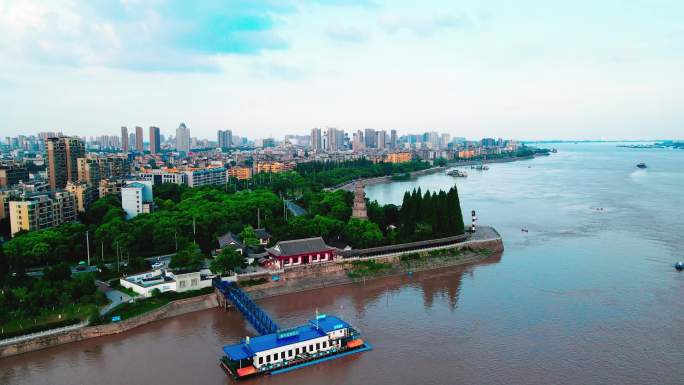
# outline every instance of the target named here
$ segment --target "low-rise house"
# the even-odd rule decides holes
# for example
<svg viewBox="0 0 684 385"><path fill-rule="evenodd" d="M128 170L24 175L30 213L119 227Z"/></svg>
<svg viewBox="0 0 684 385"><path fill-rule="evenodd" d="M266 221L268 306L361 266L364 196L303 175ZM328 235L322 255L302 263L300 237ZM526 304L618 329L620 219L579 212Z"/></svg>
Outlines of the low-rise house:
<svg viewBox="0 0 684 385"><path fill-rule="evenodd" d="M334 248L326 244L322 237L315 237L314 238L300 239L296 240L280 241L274 246L266 249L271 258L278 262L279 267L297 266L297 265L318 263L332 261L335 257L336 253Z"/></svg>
<svg viewBox="0 0 684 385"><path fill-rule="evenodd" d="M244 255L245 250L245 246L239 236L229 231L223 235L218 237L217 240L218 245L218 249L215 250L215 254L220 253L223 249L227 247L231 248L240 253Z"/></svg>
<svg viewBox="0 0 684 385"><path fill-rule="evenodd" d="M155 288L162 292L182 292L201 289L212 286L212 278L208 270L195 271L189 272L175 272L162 269L155 270L128 276L120 279L120 283L122 287L132 290L142 296L147 297L151 297Z"/></svg>
<svg viewBox="0 0 684 385"><path fill-rule="evenodd" d="M271 236L266 230L262 228L263 229L254 229L254 231L256 235L259 240L260 245L265 246L270 242Z"/></svg>

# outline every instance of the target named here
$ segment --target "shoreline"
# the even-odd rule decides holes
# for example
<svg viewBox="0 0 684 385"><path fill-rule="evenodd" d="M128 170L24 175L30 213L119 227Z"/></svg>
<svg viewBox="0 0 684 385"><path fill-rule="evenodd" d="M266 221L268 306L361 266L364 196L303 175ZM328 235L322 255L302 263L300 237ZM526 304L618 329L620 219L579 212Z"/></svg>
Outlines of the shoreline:
<svg viewBox="0 0 684 385"><path fill-rule="evenodd" d="M410 179L413 179L419 176L430 174L452 168L469 166L482 164L482 160L464 160L466 161L461 161L449 163L445 166L437 166L422 170L410 172ZM485 163L489 164L494 163L507 163L519 161L532 160L539 156L537 155L529 155L531 156L517 157L497 158L487 160ZM398 182L391 179L392 177L399 174L394 174L392 175L388 175L364 179L360 179L365 186L384 183ZM324 189L324 191L334 191L341 190L353 191L355 181L350 181L341 185Z"/></svg>
<svg viewBox="0 0 684 385"><path fill-rule="evenodd" d="M473 238L457 244L427 249L362 258L352 258L331 263L291 269L282 274L283 281L269 282L258 286L242 288L255 300L287 295L305 291L337 286L360 283L404 275L408 272L426 272L474 264L485 261L490 258L499 258L504 248L502 239L496 230L490 227L482 226ZM105 336L122 333L153 322L203 310L226 307L224 302L215 292L191 298L173 301L149 312L117 323L83 327L78 329L47 335L0 346L0 359L69 343ZM359 279L348 277L347 272L355 261L370 259L393 264L390 270ZM430 257L421 260L425 264L404 266L401 255L428 253L435 250L453 250L467 250L456 257L452 256ZM477 250L488 250L487 255Z"/></svg>

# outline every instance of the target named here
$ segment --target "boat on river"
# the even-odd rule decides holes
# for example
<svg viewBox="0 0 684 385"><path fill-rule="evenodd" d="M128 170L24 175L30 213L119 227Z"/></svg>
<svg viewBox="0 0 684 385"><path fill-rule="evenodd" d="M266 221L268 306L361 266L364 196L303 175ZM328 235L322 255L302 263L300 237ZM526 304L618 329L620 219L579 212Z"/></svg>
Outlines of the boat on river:
<svg viewBox="0 0 684 385"><path fill-rule="evenodd" d="M646 164L642 162L643 163L639 163L635 166L638 168L643 169L647 168L647 165Z"/></svg>
<svg viewBox="0 0 684 385"><path fill-rule="evenodd" d="M467 172L457 169L454 169L447 171L446 175L456 177L468 177L468 176Z"/></svg>
<svg viewBox="0 0 684 385"><path fill-rule="evenodd" d="M679 271L683 271L684 269L684 261L680 261L675 264L675 269Z"/></svg>
<svg viewBox="0 0 684 385"><path fill-rule="evenodd" d="M361 338L359 332L346 322L337 317L321 314L304 325L290 329L280 330L275 333L267 334L251 338L247 337L237 344L223 346L224 355L219 362L221 367L232 379L239 380L265 374L277 374L352 354L359 353L373 348Z"/></svg>

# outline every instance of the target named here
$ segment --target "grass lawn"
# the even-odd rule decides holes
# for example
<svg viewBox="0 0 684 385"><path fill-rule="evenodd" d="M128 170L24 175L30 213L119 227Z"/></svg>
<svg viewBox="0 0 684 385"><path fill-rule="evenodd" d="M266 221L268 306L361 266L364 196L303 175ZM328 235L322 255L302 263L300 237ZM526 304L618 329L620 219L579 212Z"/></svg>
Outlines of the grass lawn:
<svg viewBox="0 0 684 385"><path fill-rule="evenodd" d="M368 260L364 261L356 261L352 263L352 269L347 271L348 277L353 278L359 278L364 277L373 276L392 268L392 265L389 263L385 263L377 262L374 260Z"/></svg>
<svg viewBox="0 0 684 385"><path fill-rule="evenodd" d="M173 300L171 298L160 296L161 297L150 298L129 303L122 304L109 311L105 316L105 322L111 321L111 317L116 316L120 316L122 320L123 320L149 312L167 304Z"/></svg>
<svg viewBox="0 0 684 385"><path fill-rule="evenodd" d="M188 291L181 293L168 292L155 297L148 298L137 300L131 303L125 303L116 307L103 316L102 323L110 323L113 316L120 316L122 321L151 311L159 308L175 300L183 299L208 294L213 292L213 287L209 287L204 289Z"/></svg>
<svg viewBox="0 0 684 385"><path fill-rule="evenodd" d="M29 317L18 319L14 319L4 324L0 325L0 338L2 338L2 334L19 332L25 329L35 327L46 326L47 329L50 324L68 320L87 320L93 314L97 312L98 306L94 304L72 304L61 308L53 309L46 309L40 314L34 317Z"/></svg>

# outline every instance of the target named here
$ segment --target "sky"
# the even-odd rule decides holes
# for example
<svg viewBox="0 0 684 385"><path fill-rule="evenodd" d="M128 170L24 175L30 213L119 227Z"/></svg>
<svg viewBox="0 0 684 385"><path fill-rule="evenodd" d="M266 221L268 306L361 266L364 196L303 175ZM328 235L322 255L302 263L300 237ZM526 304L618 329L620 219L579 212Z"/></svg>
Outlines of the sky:
<svg viewBox="0 0 684 385"><path fill-rule="evenodd" d="M432 1L376 0L210 0L194 2L179 0L0 0L0 137L60 130L69 135L118 135L120 126L159 126L163 134L172 134L180 122L185 122L195 137L215 139L217 130L230 129L239 136L280 138L287 133L307 134L314 127L337 127L349 131L366 128L397 129L400 134L437 131L470 138L497 137L524 139L646 139L684 138L684 1L652 0L533 1L529 0Z"/></svg>

